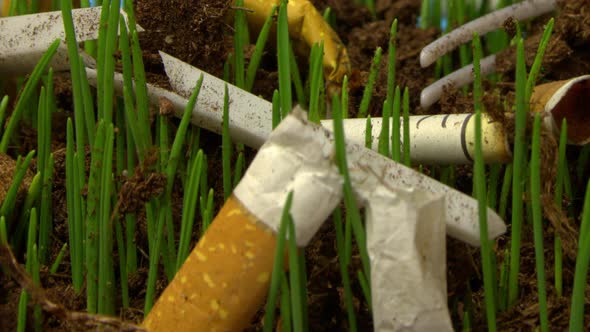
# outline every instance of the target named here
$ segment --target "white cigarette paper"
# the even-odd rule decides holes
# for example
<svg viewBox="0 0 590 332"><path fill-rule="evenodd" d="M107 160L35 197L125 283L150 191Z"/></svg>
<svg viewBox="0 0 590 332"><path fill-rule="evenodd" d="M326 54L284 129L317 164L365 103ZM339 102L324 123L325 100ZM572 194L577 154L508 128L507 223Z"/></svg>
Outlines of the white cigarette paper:
<svg viewBox="0 0 590 332"><path fill-rule="evenodd" d="M447 303L445 226L443 212L445 208L444 199L442 195L419 190L406 190L378 185L368 199L366 210L367 218L367 243L371 264L371 284L374 331L391 332L453 331Z"/></svg>
<svg viewBox="0 0 590 332"><path fill-rule="evenodd" d="M410 158L414 163L427 165L438 164L444 165L455 164L468 164L473 162L474 155L475 123L474 113L467 114L446 114L409 116L410 145ZM508 162L511 158L511 150L507 141L503 125L484 114L482 124L482 130L483 144L482 149L484 161L489 163L498 162ZM356 119L346 119L344 123L346 136L349 141L364 145L366 129L366 119L354 118ZM371 118L372 132L372 148L377 148L382 127L382 118ZM321 124L328 129L333 130L331 121L325 121ZM400 119L400 136L402 136L403 119ZM403 145L403 136L400 141Z"/></svg>
<svg viewBox="0 0 590 332"><path fill-rule="evenodd" d="M64 24L61 11L56 11L35 14L0 18L0 29L2 36L0 40L0 74L15 75L26 74L33 69L49 46L57 39L65 40ZM72 14L77 42L97 39L101 12L101 7L92 7L72 10ZM54 71L62 71L70 69L67 59L67 47L61 45L50 64ZM82 54L83 59L88 66L94 63L93 59ZM127 20L126 14L121 10L122 16ZM137 26L138 31L144 31L141 27Z"/></svg>
<svg viewBox="0 0 590 332"><path fill-rule="evenodd" d="M333 162L334 144L325 133L316 126L309 126L304 119L304 113L297 112L282 121L280 125L270 135L268 139L256 155L248 170L234 191L234 194L249 210L254 215L271 229L278 233L284 205L289 192L293 192L291 212L294 222L298 247L304 247L331 213L342 196L342 179L338 169Z"/></svg>

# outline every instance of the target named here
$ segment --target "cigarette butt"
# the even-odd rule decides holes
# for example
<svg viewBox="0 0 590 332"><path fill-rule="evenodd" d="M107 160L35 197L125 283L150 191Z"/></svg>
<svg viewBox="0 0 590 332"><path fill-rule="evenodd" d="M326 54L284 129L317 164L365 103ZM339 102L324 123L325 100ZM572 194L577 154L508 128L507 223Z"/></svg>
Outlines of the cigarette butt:
<svg viewBox="0 0 590 332"><path fill-rule="evenodd" d="M590 96L590 75L586 75L575 78L538 85L534 89L530 101L530 105L531 111L538 112L543 112L549 115L544 120L546 126L551 129L556 133L559 133L563 119L567 119L568 132L567 132L569 144L582 145L590 143L590 112L587 111L587 101Z"/></svg>
<svg viewBox="0 0 590 332"><path fill-rule="evenodd" d="M276 236L287 195L294 193L290 212L294 222L296 231L295 239L300 247L305 246L342 198L342 179L331 157L334 145L322 131L306 122L303 114L291 114L271 134L256 156L242 179L209 228L148 315L143 324L149 331L171 331L178 332L198 330L203 331L241 331L249 325L250 321L265 301L273 267L276 247Z"/></svg>
<svg viewBox="0 0 590 332"><path fill-rule="evenodd" d="M315 44L323 41L324 45L324 56L323 63L325 74L329 83L337 84L341 83L345 75L349 75L351 70L350 63L346 48L339 37L309 0L289 0L288 5L288 17L289 33L291 38L305 43L310 47ZM260 26L264 23L273 6L280 4L280 0L244 0L244 6L253 11L248 16L248 20L253 24Z"/></svg>
<svg viewBox="0 0 590 332"><path fill-rule="evenodd" d="M444 114L409 117L410 139L410 157L413 163L429 165L436 164L442 165L449 164L465 164L473 162L474 154L475 120L474 113L468 114ZM488 162L508 162L511 158L511 153L502 124L491 119L483 113L482 124L483 144L482 148L484 160ZM363 145L366 131L366 119L347 119L345 125L346 138L350 141ZM382 118L372 118L372 148L377 147L382 126ZM331 131L334 124L330 121L322 121L322 125ZM400 139L403 145L403 136L401 130L403 126L403 119L400 119Z"/></svg>
<svg viewBox="0 0 590 332"><path fill-rule="evenodd" d="M144 321L142 325L150 331L171 331L178 332L199 330L204 331L241 331L249 325L252 318L264 303L269 286L276 244L275 234L259 221L232 195L226 202L215 219L176 275L173 281L169 284Z"/></svg>

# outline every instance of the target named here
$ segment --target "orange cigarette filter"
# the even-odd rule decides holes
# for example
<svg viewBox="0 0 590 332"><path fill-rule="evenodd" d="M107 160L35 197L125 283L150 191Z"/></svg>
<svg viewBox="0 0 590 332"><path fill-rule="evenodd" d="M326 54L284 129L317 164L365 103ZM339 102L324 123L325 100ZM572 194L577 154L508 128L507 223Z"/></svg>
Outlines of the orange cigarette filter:
<svg viewBox="0 0 590 332"><path fill-rule="evenodd" d="M339 37L309 0L289 0L287 13L288 17L289 31L291 39L304 42L310 47L317 43L323 42L324 46L324 57L323 62L324 70L328 83L337 84L341 83L345 75L350 75L350 63L346 48ZM244 0L244 6L252 11L247 16L250 24L261 27L271 11L273 6L278 6L281 0Z"/></svg>
<svg viewBox="0 0 590 332"><path fill-rule="evenodd" d="M265 302L273 266L276 241L274 233L266 226L261 223L232 195L227 201L174 278L160 297L142 324L150 331L172 331L176 332L191 331L240 331L247 327L258 310Z"/></svg>

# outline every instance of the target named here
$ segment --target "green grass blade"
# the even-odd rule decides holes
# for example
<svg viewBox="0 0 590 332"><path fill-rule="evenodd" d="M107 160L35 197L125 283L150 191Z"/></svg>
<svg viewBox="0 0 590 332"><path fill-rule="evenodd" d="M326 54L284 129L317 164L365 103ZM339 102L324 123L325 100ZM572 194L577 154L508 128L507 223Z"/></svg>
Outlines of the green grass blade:
<svg viewBox="0 0 590 332"><path fill-rule="evenodd" d="M287 7L287 0L281 0L279 11L277 34L277 48L279 79L280 102L281 110L281 117L284 118L291 112L292 108L291 80L290 63L290 44L288 28Z"/></svg>
<svg viewBox="0 0 590 332"><path fill-rule="evenodd" d="M338 107L334 107L333 111L334 121L334 132L336 159L340 172L343 176L344 182L343 190L346 209L353 231L358 246L364 273L367 280L370 280L370 265L368 252L366 242L366 234L363 227L359 210L352 190L352 186L347 162L345 147L345 137L343 127L342 111ZM337 99L334 98L333 105L337 106Z"/></svg>
<svg viewBox="0 0 590 332"><path fill-rule="evenodd" d="M341 101L340 105L342 112L342 117L344 118L348 118L348 78L349 77L345 76L344 77L342 85L342 90Z"/></svg>
<svg viewBox="0 0 590 332"><path fill-rule="evenodd" d="M36 89L40 79L56 51L60 43L59 39L53 42L49 47L37 64L28 79L17 101L11 116L7 124L0 141L0 152L6 153L11 139L14 135L16 129L23 113L28 106L28 103Z"/></svg>
<svg viewBox="0 0 590 332"><path fill-rule="evenodd" d="M372 63L370 68L369 75L367 82L363 91L363 95L360 103L358 117L366 117L368 113L368 110L373 93L373 89L374 85L380 66L382 54L382 48L378 47L375 52Z"/></svg>
<svg viewBox="0 0 590 332"><path fill-rule="evenodd" d="M88 190L86 218L85 247L86 284L87 298L87 311L95 314L98 310L98 281L99 237L99 221L101 174L101 169L103 162L103 152L106 132L104 121L101 120L98 125L92 153L91 164L88 182ZM75 247L71 242L70 246Z"/></svg>
<svg viewBox="0 0 590 332"><path fill-rule="evenodd" d="M482 145L482 99L481 76L480 72L481 48L480 40L478 35L474 34L473 44L474 54L474 88L473 88L475 115L475 147L474 170L474 177L476 196L478 201L479 221L481 249L485 295L486 316L488 325L488 331L496 331L496 311L495 290L496 286L494 278L493 254L488 235L485 166L483 158Z"/></svg>
<svg viewBox="0 0 590 332"><path fill-rule="evenodd" d="M346 251L345 236L342 227L342 209L337 207L333 213L333 220L335 224L336 234L336 244L338 255L341 279L342 279L342 284L344 295L344 300L346 308L348 320L348 326L350 331L357 331L357 321L354 308L353 298L349 274L348 272L349 260Z"/></svg>
<svg viewBox="0 0 590 332"><path fill-rule="evenodd" d="M537 278L537 283L540 315L541 331L545 332L549 331L549 327L545 273L543 238L543 224L541 194L541 176L540 172L541 166L540 156L541 134L541 114L535 113L532 142L530 167L531 171L530 175L531 197L534 237L535 255Z"/></svg>
<svg viewBox="0 0 590 332"><path fill-rule="evenodd" d="M232 145L229 128L229 94L227 84L225 85L224 102L223 113L222 136L222 170L224 197L226 201L229 197L233 189L232 186L231 168L232 150Z"/></svg>
<svg viewBox="0 0 590 332"><path fill-rule="evenodd" d="M588 181L586 191L581 223L579 246L576 262L570 312L569 329L570 332L580 332L584 330L584 309L586 301L585 298L585 290L587 286L588 267L590 263L590 236L587 232L590 226L590 181Z"/></svg>
<svg viewBox="0 0 590 332"><path fill-rule="evenodd" d="M129 299L128 276L127 264L126 259L126 249L124 240L122 227L119 219L114 221L116 229L115 232L117 244L117 250L119 254L119 265L120 281L122 304L123 308L126 309L130 307Z"/></svg>
<svg viewBox="0 0 590 332"><path fill-rule="evenodd" d="M288 225L287 225L293 197L293 193L290 191L286 199L278 232L273 268L270 285L266 308L266 312L263 321L263 332L269 332L274 331L274 319L278 293L283 279L283 269L285 248L286 236Z"/></svg>
<svg viewBox="0 0 590 332"><path fill-rule="evenodd" d="M213 206L214 190L211 188L208 193L207 198L206 206L203 219L202 226L202 233L204 234L211 223L213 216ZM205 197L201 197L202 200Z"/></svg>
<svg viewBox="0 0 590 332"><path fill-rule="evenodd" d="M137 106L136 104L140 130L143 130L142 135L145 140L144 144L149 145L152 141L150 129L149 101L146 82L145 68L143 62L142 52L140 46L138 33L136 29L136 23L132 1L126 1L125 8L128 18L128 27L131 38L133 69L135 80L135 91Z"/></svg>
<svg viewBox="0 0 590 332"><path fill-rule="evenodd" d="M68 57L70 60L70 71L72 83L74 110L75 115L74 119L76 127L76 139L78 151L83 151L85 145L86 139L91 140L94 133L88 132L84 136L85 124L84 120L89 118L89 114L85 114L87 110L84 105L83 90L83 85L88 86L88 81L82 79L82 71L85 71L79 54L71 10L72 10L72 4L70 0L61 0L62 14L68 52Z"/></svg>
<svg viewBox="0 0 590 332"><path fill-rule="evenodd" d="M7 192L4 200L0 209L0 216L5 216L8 220L8 218L13 212L17 197L17 193L23 180L34 155L35 155L35 151L30 151L27 155L22 163L17 162L17 167L16 167L13 180Z"/></svg>
<svg viewBox="0 0 590 332"><path fill-rule="evenodd" d="M62 261L68 248L68 247L67 243L64 243L50 268L49 273L52 274L58 273L57 272Z"/></svg>
<svg viewBox="0 0 590 332"><path fill-rule="evenodd" d="M48 253L50 242L50 236L52 227L51 204L53 166L54 160L51 151L51 143L52 113L54 108L53 97L54 93L53 86L53 72L50 67L47 79L47 92L43 109L40 107L38 115L38 139L37 144L39 153L37 161L41 174L42 193L39 209L40 218L39 223L39 251L38 256L41 263L46 264L49 258ZM40 104L42 99L44 98L40 98Z"/></svg>
<svg viewBox="0 0 590 332"><path fill-rule="evenodd" d="M277 326L277 328L280 328L282 332L292 332L292 311L290 299L291 297L291 293L287 279L286 273L282 273L283 275L281 282L281 288L280 309L282 322L282 326Z"/></svg>
<svg viewBox="0 0 590 332"><path fill-rule="evenodd" d="M273 18L276 12L277 6L273 4L271 11L264 24L258 36L254 51L252 55L249 63L247 69L246 77L245 90L250 91L252 90L256 75L263 53L271 28L273 22Z"/></svg>
<svg viewBox="0 0 590 332"><path fill-rule="evenodd" d="M305 109L309 108L307 102L307 97L304 90L299 69L293 48L291 43L289 48L290 54L289 58L290 64L290 70L292 78L292 82L295 89L295 93L297 98L298 103Z"/></svg>
<svg viewBox="0 0 590 332"><path fill-rule="evenodd" d="M6 111L8 107L9 97L6 95L5 95L0 102L0 135L2 135L4 127L4 122L6 115Z"/></svg>
<svg viewBox="0 0 590 332"><path fill-rule="evenodd" d="M303 287L301 283L301 268L299 264L300 261L298 249L296 243L296 236L294 222L289 214L287 217L288 231L289 229L288 250L290 291L293 331L303 332L306 328L303 324L305 320L303 316L303 307L306 300L303 296L301 288Z"/></svg>
<svg viewBox="0 0 590 332"><path fill-rule="evenodd" d="M99 218L99 258L98 271L99 275L98 280L98 313L112 315L114 314L114 287L115 283L114 276L114 269L112 256L113 248L113 226L111 220L112 184L113 180L112 175L114 132L114 127L112 123L106 123L101 170L100 203L98 214Z"/></svg>
<svg viewBox="0 0 590 332"><path fill-rule="evenodd" d="M280 97L279 92L278 90L274 90L272 100L272 127L273 129L277 127L281 120L280 105Z"/></svg>
<svg viewBox="0 0 590 332"><path fill-rule="evenodd" d="M234 30L235 28L234 37L234 52L235 50L234 59L235 63L234 70L235 70L234 74L236 86L240 88L245 88L245 69L244 48L248 40L248 27L246 19L246 14L242 8L244 7L244 0L237 0L235 1Z"/></svg>
<svg viewBox="0 0 590 332"><path fill-rule="evenodd" d="M202 173L203 161L203 152L199 151L196 158L195 157L191 163L187 181L187 185L183 199L183 207L178 254L176 262L176 271L178 271L188 256L190 248L189 248L193 225L196 211L195 210L198 197L200 181Z"/></svg>
<svg viewBox="0 0 590 332"><path fill-rule="evenodd" d="M24 236L26 232L27 221L29 218L29 214L35 203L38 199L40 195L42 185L40 179L40 172L37 172L33 178L29 186L25 200L21 208L21 212L20 217L18 221L16 233L13 238L14 246L17 250L21 248L20 243Z"/></svg>
<svg viewBox="0 0 590 332"><path fill-rule="evenodd" d="M373 140L372 133L372 126L371 117L370 115L366 117L365 132L365 147L369 149L372 149Z"/></svg>
<svg viewBox="0 0 590 332"><path fill-rule="evenodd" d="M554 20L555 19L551 18L546 26L535 57L532 67L531 67L526 86L526 95L525 93L526 100L529 100L532 94L535 83L536 83L537 77L540 71L543 57L553 30Z"/></svg>
<svg viewBox="0 0 590 332"><path fill-rule="evenodd" d="M397 19L394 19L390 31L390 35L388 45L388 56L387 87L387 91L386 98L389 102L388 114L391 115L393 111L394 94L395 86L396 68L397 28L398 23Z"/></svg>
<svg viewBox="0 0 590 332"><path fill-rule="evenodd" d="M521 236L523 213L523 202L522 198L524 181L523 172L525 160L526 146L525 133L527 112L526 87L526 72L524 54L524 41L520 39L517 46L516 88L516 113L514 143L512 194L512 216L511 241L511 252L510 257L511 261L509 275L509 305L515 304L518 298L518 279L520 268L520 258Z"/></svg>
<svg viewBox="0 0 590 332"><path fill-rule="evenodd" d="M408 87L405 87L403 95L403 156L404 164L409 167L411 166L411 161L410 152L411 146L410 137L409 114L409 91Z"/></svg>
<svg viewBox="0 0 590 332"><path fill-rule="evenodd" d="M320 85L322 81L323 71L322 63L324 52L324 45L322 41L318 44L314 44L312 47L310 57L310 67L309 71L310 83L310 92L309 115L309 120L312 122L319 123L320 119L320 92L321 90Z"/></svg>
<svg viewBox="0 0 590 332"><path fill-rule="evenodd" d="M233 179L232 188L235 188L238 184L242 178L245 166L245 159L244 152L240 151L236 160L234 170L234 175Z"/></svg>
<svg viewBox="0 0 590 332"><path fill-rule="evenodd" d="M505 168L500 198L498 211L501 218L505 220L508 201L509 193L511 189L513 170L513 163L509 163Z"/></svg>
<svg viewBox="0 0 590 332"><path fill-rule="evenodd" d="M554 197L554 202L559 209L562 209L563 203L563 196L565 177L565 173L568 172L566 162L567 126L567 120L563 118L561 126L558 153L558 161ZM558 296L561 297L563 293L563 252L561 243L561 239L557 231L554 236L554 277L555 289Z"/></svg>
<svg viewBox="0 0 590 332"><path fill-rule="evenodd" d="M396 85L393 104L392 122L391 135L391 146L392 158L394 161L401 162L401 134L400 130L401 122L400 124L401 108L401 94L400 87Z"/></svg>

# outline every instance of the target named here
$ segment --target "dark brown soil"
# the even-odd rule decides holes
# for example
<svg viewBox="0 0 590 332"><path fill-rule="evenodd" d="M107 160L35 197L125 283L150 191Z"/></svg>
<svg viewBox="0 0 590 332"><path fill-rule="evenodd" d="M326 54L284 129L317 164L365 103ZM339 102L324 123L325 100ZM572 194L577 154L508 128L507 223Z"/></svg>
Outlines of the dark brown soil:
<svg viewBox="0 0 590 332"><path fill-rule="evenodd" d="M331 7L336 18L336 30L348 49L353 70L350 79L350 115L356 114L375 49L383 48L382 61L369 111L372 116L380 114L386 95L388 44L390 26L394 18L398 19L396 83L409 88L412 113L447 113L470 112L473 107L472 97L452 88L446 90L440 103L426 111L418 107L420 90L434 80L434 68L420 68L418 57L419 51L441 33L436 29L422 30L415 27L421 0L376 0L377 20L373 20L368 10L357 6L353 0L313 0L319 10ZM134 0L138 22L146 31L140 35L148 80L161 86L167 85L157 50L162 50L217 76L222 76L224 63L232 48L232 27L227 18L232 12L230 0ZM309 323L311 331L343 331L348 330L333 224L329 219L305 250L307 263ZM539 80L556 80L588 73L590 64L590 13L584 0L560 2L560 16L556 17L554 34L548 46ZM479 250L449 239L447 249L449 305L458 329L469 304L464 300L472 290L474 314L473 331L485 330L485 314L481 265ZM53 147L56 162L55 166L53 199L54 227L51 262L68 238L65 187L65 120L71 113L71 94L68 75L57 75L56 79L59 107L65 109L54 114ZM538 324L538 306L533 242L531 224L524 224L520 282L521 286L519 304L498 316L499 331L533 330ZM148 253L144 215L140 208L143 202L162 191L163 175L150 168L149 162L116 181L122 188L117 205L120 213L139 211L137 239L141 251ZM487 84L483 102L486 109L500 121L505 121L503 114L513 104L515 53L511 47L499 55L499 70L503 75L496 85ZM548 296L552 330L566 330L574 266L573 256L564 258L564 298L558 298L553 288L552 255L547 255ZM85 306L84 296L73 292L71 285L68 256L56 274L42 273L42 283L48 298L69 310L83 310ZM148 259L139 253L139 270L129 276L131 309L121 310L120 317L136 324L142 321ZM19 286L12 280L0 272L0 327L10 332L15 329ZM208 157L210 186L215 188L217 205L222 201L220 137L204 131L201 135L201 144ZM269 100L279 81L273 51L264 56L253 91ZM356 277L360 262L355 248L350 274L353 281L354 301L360 331L372 331L371 316ZM529 28L530 36L526 41L527 65L531 66L547 17L536 19ZM551 194L554 172L555 142L546 139L544 173L546 195ZM471 194L471 166L456 168L457 188ZM551 253L556 221L564 221L562 215L551 215L546 208L545 214L553 222L547 225L545 251ZM46 315L44 330L60 331L73 326L64 322L64 316ZM174 220L179 220L182 203L182 187L175 182L173 197ZM504 236L497 241L496 250L499 263L511 243ZM13 168L14 161L0 154L0 167L5 171ZM23 141L35 145L36 134L25 129L21 133ZM248 331L261 331L262 309ZM567 203L579 210L581 198L576 197ZM573 178L576 187L584 188L585 180ZM424 168L426 174L441 172L440 168ZM246 159L250 161L255 152L246 149ZM161 291L166 284L163 275L157 288ZM9 183L10 178L0 172L2 183ZM564 245L575 248L575 239L570 241ZM196 228L194 239L202 231ZM299 68L306 68L302 61Z"/></svg>
<svg viewBox="0 0 590 332"><path fill-rule="evenodd" d="M210 73L218 76L222 74L224 60L231 46L231 39L228 39L230 26L225 22L229 9L230 1L224 0L191 1L187 0L166 0L162 1L150 0L136 0L134 3L137 21L146 31L141 34L140 41L143 51L147 55L144 59L146 71L155 72L161 71L161 64L158 49L200 68L206 68Z"/></svg>

